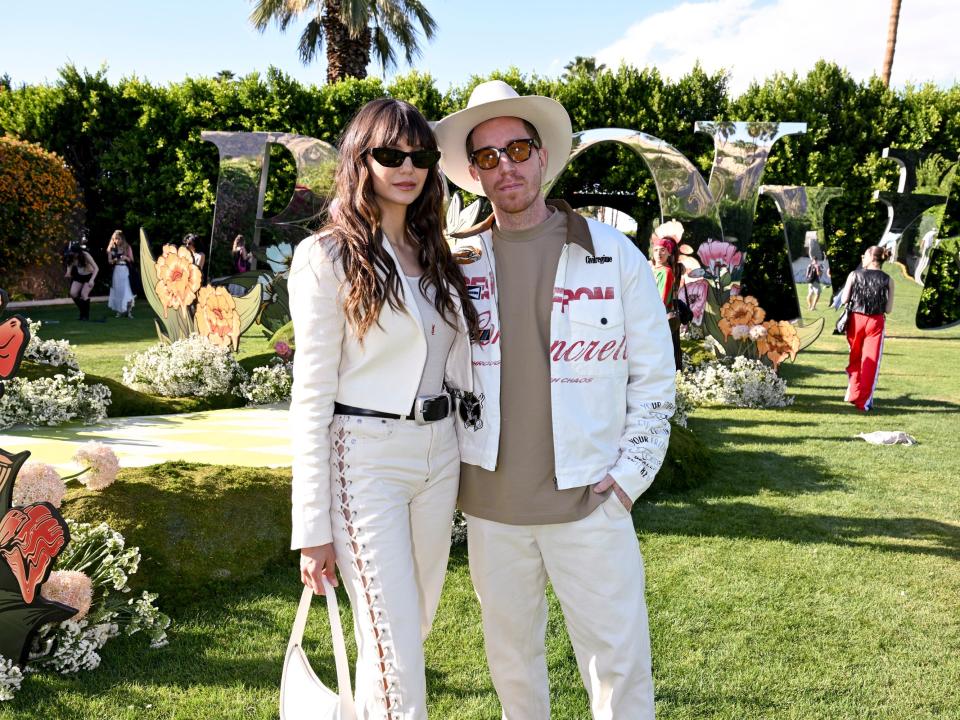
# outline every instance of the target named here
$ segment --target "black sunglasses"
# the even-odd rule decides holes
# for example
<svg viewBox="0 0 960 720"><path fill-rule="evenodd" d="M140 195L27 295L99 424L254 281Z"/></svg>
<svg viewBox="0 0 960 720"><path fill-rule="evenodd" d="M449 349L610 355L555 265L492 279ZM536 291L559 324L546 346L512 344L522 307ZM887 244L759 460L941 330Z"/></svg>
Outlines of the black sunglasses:
<svg viewBox="0 0 960 720"><path fill-rule="evenodd" d="M385 167L394 168L400 167L409 156L414 167L421 169L427 169L436 165L440 158L441 154L439 150L424 149L407 152L393 148L383 147L366 149L365 154L370 154L377 163Z"/></svg>
<svg viewBox="0 0 960 720"><path fill-rule="evenodd" d="M517 163L524 162L529 159L534 148L539 149L539 145L534 138L524 138L511 141L507 146L498 148L491 146L477 149L470 153L469 159L482 170L489 170L497 167L500 161L501 154L506 153L512 162Z"/></svg>

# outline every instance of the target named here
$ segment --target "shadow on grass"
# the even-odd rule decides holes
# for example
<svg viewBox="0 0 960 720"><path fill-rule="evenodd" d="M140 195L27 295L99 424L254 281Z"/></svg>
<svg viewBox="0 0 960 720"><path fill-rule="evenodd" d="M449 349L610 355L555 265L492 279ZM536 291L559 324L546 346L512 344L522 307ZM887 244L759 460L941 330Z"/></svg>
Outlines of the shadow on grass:
<svg viewBox="0 0 960 720"><path fill-rule="evenodd" d="M747 539L781 541L802 544L831 544L850 547L865 547L888 552L908 553L960 559L960 528L938 521L910 517L870 518L823 514L797 514L743 502L711 505L695 501L683 506L652 505L641 508L635 515L640 528L646 533L691 537L711 536L732 539Z"/></svg>
<svg viewBox="0 0 960 720"><path fill-rule="evenodd" d="M916 413L921 412L960 413L960 404L944 400L940 400L927 397L921 397L908 393L893 397L884 395L882 387L879 396L875 398L875 405L871 413L892 413L903 412ZM788 411L794 408L807 412L827 412L835 410L835 406L847 408L853 407L842 400L842 395L828 394L806 394L802 395L803 403L801 407L792 406L782 409Z"/></svg>

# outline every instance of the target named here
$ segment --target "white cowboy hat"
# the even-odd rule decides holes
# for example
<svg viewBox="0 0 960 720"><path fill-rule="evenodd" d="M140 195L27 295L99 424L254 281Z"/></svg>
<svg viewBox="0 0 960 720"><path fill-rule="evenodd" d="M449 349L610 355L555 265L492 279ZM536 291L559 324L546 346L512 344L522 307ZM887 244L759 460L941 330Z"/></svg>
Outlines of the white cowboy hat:
<svg viewBox="0 0 960 720"><path fill-rule="evenodd" d="M480 182L473 179L469 171L470 162L466 150L466 138L473 128L489 119L506 116L522 118L535 127L548 154L548 161L542 178L543 184L547 184L559 174L567 163L572 145L572 125L567 111L554 99L542 96L521 96L508 84L498 79L479 84L472 92L465 109L445 117L435 125L434 130L442 154L440 164L442 171L456 185L476 195L485 195Z"/></svg>

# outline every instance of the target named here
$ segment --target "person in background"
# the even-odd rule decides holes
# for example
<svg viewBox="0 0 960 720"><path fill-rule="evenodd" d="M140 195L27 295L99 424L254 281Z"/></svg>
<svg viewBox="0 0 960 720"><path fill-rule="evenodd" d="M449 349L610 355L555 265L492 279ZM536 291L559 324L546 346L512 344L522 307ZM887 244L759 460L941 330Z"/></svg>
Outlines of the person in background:
<svg viewBox="0 0 960 720"><path fill-rule="evenodd" d="M440 156L430 125L412 105L390 98L366 103L343 132L336 174L336 194L343 200L321 233L301 241L296 248L288 283L296 343L290 416L293 440L292 547L301 551L301 581L316 592L323 593L322 576L334 583L336 564L350 598L357 640L356 701L359 718L421 720L427 717L423 641L432 626L446 571L459 478L459 454L451 395L472 390L470 338L477 336L477 317L441 229L443 180L436 166Z"/></svg>
<svg viewBox="0 0 960 720"><path fill-rule="evenodd" d="M861 411L867 411L873 408L873 398L883 352L885 315L892 311L894 300L894 287L889 276L881 268L882 264L891 257L890 249L872 245L863 254L860 268L849 274L841 294L841 304L846 304L849 312L846 334L850 350L847 369L848 385L844 400L851 403Z"/></svg>
<svg viewBox="0 0 960 720"><path fill-rule="evenodd" d="M124 314L131 319L135 299L130 282L130 267L134 261L132 248L127 242L122 231L118 229L112 235L107 247L107 255L108 263L113 266L111 282L111 289L108 301L108 307L114 311L117 318Z"/></svg>
<svg viewBox="0 0 960 720"><path fill-rule="evenodd" d="M89 296L93 288L94 282L99 270L98 266L91 255L81 243L76 241L69 244L65 255L66 269L65 277L71 281L69 295L77 306L79 311L79 320L87 322L90 318L90 303Z"/></svg>
<svg viewBox="0 0 960 720"><path fill-rule="evenodd" d="M238 234L233 241L232 254L234 272L238 274L247 272L252 268L251 254L246 248L244 238L242 234Z"/></svg>
<svg viewBox="0 0 960 720"><path fill-rule="evenodd" d="M823 267L820 261L816 257L811 255L809 264L806 271L805 278L809 285L807 296L807 304L808 310L812 311L816 309L816 306L821 294L821 278L823 271Z"/></svg>
<svg viewBox="0 0 960 720"><path fill-rule="evenodd" d="M197 235L189 232L183 239L182 243L191 253L194 264L200 269L202 274L204 273L204 266L206 257L204 253L199 250L199 239Z"/></svg>
<svg viewBox="0 0 960 720"><path fill-rule="evenodd" d="M651 265L659 294L665 306L673 345L673 352L676 370L682 370L682 353L680 343L680 321L676 311L676 297L681 273L679 263L679 244L683 231L682 225L677 221L670 221L659 226L650 237Z"/></svg>

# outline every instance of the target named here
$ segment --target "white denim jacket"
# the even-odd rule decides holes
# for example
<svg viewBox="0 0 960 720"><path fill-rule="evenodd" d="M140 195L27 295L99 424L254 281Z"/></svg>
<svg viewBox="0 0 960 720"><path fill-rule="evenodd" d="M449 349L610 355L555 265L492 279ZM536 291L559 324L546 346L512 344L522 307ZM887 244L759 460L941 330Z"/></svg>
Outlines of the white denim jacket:
<svg viewBox="0 0 960 720"><path fill-rule="evenodd" d="M675 372L672 343L664 306L645 257L625 236L612 227L575 214L565 202L548 202L568 215L568 236L557 266L550 334L552 416L557 488L564 489L597 483L609 473L632 500L650 486L665 457L670 435L669 419L675 410ZM461 260L469 291L480 318L482 337L473 347L474 392L483 396L482 427L474 431L457 422L462 461L493 471L497 463L500 432L500 360L498 299L490 217L478 233L458 240L454 251Z"/></svg>
<svg viewBox="0 0 960 720"><path fill-rule="evenodd" d="M335 401L347 405L400 415L411 413L427 357L427 340L413 292L417 291L400 271L404 310L395 311L386 304L381 311L378 324L371 325L361 344L345 317L342 299L348 286L343 279L342 266L329 239L313 236L301 241L295 251L288 282L291 315L294 324L296 344L290 417L293 457L292 506L292 549L331 543L330 441L329 436ZM471 350L464 318L455 292L459 331L446 361L445 379L449 387L466 390L473 388L470 367ZM389 242L384 239L384 246L399 268L399 264Z"/></svg>

